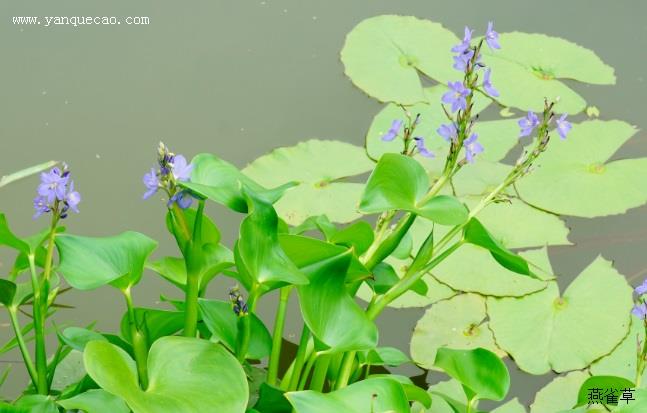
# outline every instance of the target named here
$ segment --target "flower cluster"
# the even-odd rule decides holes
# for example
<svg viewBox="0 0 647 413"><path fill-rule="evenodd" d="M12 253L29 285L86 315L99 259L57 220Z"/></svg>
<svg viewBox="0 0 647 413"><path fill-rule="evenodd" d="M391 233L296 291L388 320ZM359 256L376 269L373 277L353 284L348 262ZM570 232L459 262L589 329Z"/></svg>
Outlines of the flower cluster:
<svg viewBox="0 0 647 413"><path fill-rule="evenodd" d="M642 297L643 295L647 294L647 278L642 284L635 288L634 292L638 295L639 299L638 303L634 305L634 306L631 312L635 316L647 322L647 305Z"/></svg>
<svg viewBox="0 0 647 413"><path fill-rule="evenodd" d="M143 199L147 199L154 195L159 189L163 189L169 197L168 206L170 207L174 202L181 208L186 210L192 203L193 199L189 192L178 188L177 183L189 181L192 170L192 166L183 155L177 155L169 151L168 147L160 142L158 149L158 169L151 168L150 172L146 173L143 178L143 182L146 188Z"/></svg>
<svg viewBox="0 0 647 413"><path fill-rule="evenodd" d="M435 154L427 148L423 137L419 136L413 136L413 133L416 127L420 122L420 114L417 114L413 120L409 119L408 125L404 127L404 121L400 119L393 120L389 129L381 138L383 141L388 142L392 141L400 135L400 131L403 130L402 138L405 144L404 154L409 155L413 155L416 151L421 155L428 158L434 158ZM414 144L415 145L409 149L409 143L413 140ZM407 116L410 117L407 112Z"/></svg>
<svg viewBox="0 0 647 413"><path fill-rule="evenodd" d="M33 202L35 211L34 218L35 219L46 213L52 212L56 218L65 219L68 215L68 211L71 210L78 213L78 205L81 201L81 196L74 188L74 183L70 178L70 172L67 165L64 163L62 168L56 167L47 172L41 173L40 178L41 181L37 189L37 195Z"/></svg>
<svg viewBox="0 0 647 413"><path fill-rule="evenodd" d="M541 125L538 115L531 111L529 111L526 116L518 121L518 124L521 130L520 133L520 137L525 137L531 135L534 130ZM566 120L567 114L562 114L559 118L555 120L556 125L556 129L562 140L566 139L567 135L572 127L571 123ZM549 123L553 120L552 114L549 119Z"/></svg>
<svg viewBox="0 0 647 413"><path fill-rule="evenodd" d="M229 297L234 313L239 317L247 315L249 311L247 304L240 293L238 286L229 289Z"/></svg>

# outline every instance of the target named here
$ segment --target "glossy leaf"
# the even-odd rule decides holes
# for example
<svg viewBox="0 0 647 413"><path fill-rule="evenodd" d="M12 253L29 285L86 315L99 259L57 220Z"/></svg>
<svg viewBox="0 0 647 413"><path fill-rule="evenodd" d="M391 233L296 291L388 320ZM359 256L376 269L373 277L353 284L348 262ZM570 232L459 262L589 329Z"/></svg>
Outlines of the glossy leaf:
<svg viewBox="0 0 647 413"><path fill-rule="evenodd" d="M521 369L532 374L542 374L552 370L562 372L586 367L595 360L611 352L626 335L629 328L629 313L632 306L632 293L623 276L614 269L609 261L599 257L576 278L561 296L557 284L551 281L546 289L520 298L489 298L487 302L490 325L498 345L512 356ZM605 302L605 311L599 312L599 302ZM516 315L524 314L523 318ZM602 336L599 331L605 332Z"/></svg>
<svg viewBox="0 0 647 413"><path fill-rule="evenodd" d="M341 245L349 248L353 247L357 255L360 255L367 251L374 239L374 234L371 225L364 221L358 221L340 230L331 236L329 241L334 244Z"/></svg>
<svg viewBox="0 0 647 413"><path fill-rule="evenodd" d="M56 237L56 244L60 257L60 262L58 270L69 284L77 289L86 290L96 288L109 283L117 281L120 287L136 284L141 277L147 256L157 247L157 242L140 233L132 232L125 232L117 236L100 238L76 236L64 234Z"/></svg>
<svg viewBox="0 0 647 413"><path fill-rule="evenodd" d="M58 410L54 401L50 397L38 394L33 394L24 396L17 400L14 405L14 409L10 410L10 412L21 413L58 413Z"/></svg>
<svg viewBox="0 0 647 413"><path fill-rule="evenodd" d="M17 287L15 283L11 281L3 279L0 279L0 302L5 306L10 306L14 302L14 298L16 293Z"/></svg>
<svg viewBox="0 0 647 413"><path fill-rule="evenodd" d="M27 255L30 251L29 245L24 241L17 237L9 228L8 223L4 214L0 214L0 245L4 245L17 250Z"/></svg>
<svg viewBox="0 0 647 413"><path fill-rule="evenodd" d="M591 389L632 389L636 387L633 382L624 378L615 376L592 376L585 380L579 390L577 400L577 406L588 405L590 400L589 396L591 393ZM609 401L607 405L617 405L617 402Z"/></svg>
<svg viewBox="0 0 647 413"><path fill-rule="evenodd" d="M453 68L450 49L459 42L454 34L439 24L409 16L382 15L366 19L359 23L347 36L341 55L346 74L354 84L370 96L382 101L391 101L402 104L413 104L425 100L419 72L442 82L455 79L456 74Z"/></svg>
<svg viewBox="0 0 647 413"><path fill-rule="evenodd" d="M163 337L154 343L150 351L148 361L149 385L146 391L142 391L138 386L135 364L128 354L114 345L99 341L89 342L84 353L85 364L89 375L106 391L122 398L135 413L155 413L165 411L171 411L179 413L191 413L199 411L209 411L216 405L221 413L244 413L247 405L248 387L244 371L233 356L220 345L199 339L183 337Z"/></svg>
<svg viewBox="0 0 647 413"><path fill-rule="evenodd" d="M206 198L227 206L232 209L239 212L247 212L248 205L242 190L244 185L267 202L271 204L277 201L288 188L292 187L295 183L285 183L277 188L266 189L241 172L233 165L211 154L202 154L196 155L191 162L193 168L190 182L181 182L183 186Z"/></svg>
<svg viewBox="0 0 647 413"><path fill-rule="evenodd" d="M345 284L346 275L351 261L351 252L348 251L301 268L308 277L310 284L298 286L299 300L304 321L317 339L317 350L326 353L336 353L345 351L370 349L376 346L378 335L377 328L373 322L367 318L366 313L356 303L346 289Z"/></svg>
<svg viewBox="0 0 647 413"><path fill-rule="evenodd" d="M359 352L358 357L360 365L387 366L396 367L407 363L411 361L408 356L398 349L393 347L377 347L377 348L365 351Z"/></svg>
<svg viewBox="0 0 647 413"><path fill-rule="evenodd" d="M488 326L485 302L484 298L475 294L462 294L437 303L428 309L416 325L412 336L410 351L412 357L416 364L426 369L434 369L437 352L439 348L446 347L454 349L467 349L484 348L497 353L501 356L506 355L496 345L491 331Z"/></svg>
<svg viewBox="0 0 647 413"><path fill-rule="evenodd" d="M249 208L250 212L240 225L240 238L237 244L237 251L236 262L238 269L248 275L250 279L247 283L261 285L265 292L289 284L306 284L308 280L291 261L280 246L278 238L278 216L271 205L258 199L248 196Z"/></svg>
<svg viewBox="0 0 647 413"><path fill-rule="evenodd" d="M439 348L436 355L435 366L441 369L451 377L457 380L476 395L477 399L502 400L508 392L510 380L507 368L497 355L485 349L479 348L471 350L457 350L446 348Z"/></svg>
<svg viewBox="0 0 647 413"><path fill-rule="evenodd" d="M67 345L76 350L82 352L88 342L96 340L103 341L108 341L103 335L97 332L83 328L75 327L68 327L59 334L59 338Z"/></svg>
<svg viewBox="0 0 647 413"><path fill-rule="evenodd" d="M58 404L67 410L77 409L92 413L128 413L130 410L125 403L125 402L118 397L100 389L93 389L75 396L71 398L63 400L59 400Z"/></svg>
<svg viewBox="0 0 647 413"><path fill-rule="evenodd" d="M635 134L636 128L624 122L591 120L574 125L565 141L552 142L538 160L534 171L518 183L518 189L523 199L532 204L556 213L584 217L592 217L623 213L630 208L636 207L647 202L647 191L641 178L647 169L647 158L624 159L609 161L616 151Z"/></svg>
<svg viewBox="0 0 647 413"><path fill-rule="evenodd" d="M185 315L183 311L171 311L149 308L135 308L134 312L136 323L138 330L144 333L147 343L149 347L159 338L172 335L180 331L184 326ZM121 319L121 335L128 343L132 343L131 331L127 312Z"/></svg>
<svg viewBox="0 0 647 413"><path fill-rule="evenodd" d="M286 396L297 413L322 413L339 412L350 413L385 412L392 411L396 413L409 413L409 405L407 397L400 383L386 378L371 378L351 385L340 390L324 394L313 391L288 392Z"/></svg>
<svg viewBox="0 0 647 413"><path fill-rule="evenodd" d="M231 303L217 300L213 300L199 299L200 313L205 324L211 333L211 341L220 342L226 347L233 352L238 352L239 337L241 333L239 318L234 312ZM245 359L259 360L269 355L271 350L272 340L271 335L261 320L255 314L250 313L251 331L249 347Z"/></svg>
<svg viewBox="0 0 647 413"><path fill-rule="evenodd" d="M370 176L360 203L360 211L367 213L376 213L391 210L401 210L410 211L443 225L458 225L466 221L468 217L468 212L464 205L454 197L443 195L436 196L428 200L424 199L430 185L429 179L424 169L416 160L404 155L387 153L382 156L375 169Z"/></svg>

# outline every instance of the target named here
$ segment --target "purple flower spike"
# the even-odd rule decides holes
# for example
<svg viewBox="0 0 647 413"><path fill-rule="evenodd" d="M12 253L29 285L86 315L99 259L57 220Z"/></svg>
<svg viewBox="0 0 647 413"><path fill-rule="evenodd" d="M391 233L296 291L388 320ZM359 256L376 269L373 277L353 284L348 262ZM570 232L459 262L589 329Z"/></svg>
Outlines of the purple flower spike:
<svg viewBox="0 0 647 413"><path fill-rule="evenodd" d="M477 141L478 136L476 133L472 133L470 137L463 142L466 152L466 158L469 163L473 163L476 155L483 152L484 150L483 146Z"/></svg>
<svg viewBox="0 0 647 413"><path fill-rule="evenodd" d="M453 52L459 53L463 53L470 48L470 44L472 36L473 30L466 26L464 30L464 37L461 43L455 46L450 50Z"/></svg>
<svg viewBox="0 0 647 413"><path fill-rule="evenodd" d="M640 319L644 320L647 319L647 305L644 303L639 303L641 304L636 304L633 308L631 312L632 314Z"/></svg>
<svg viewBox="0 0 647 413"><path fill-rule="evenodd" d="M397 136L403 124L402 120L397 119L392 122L390 129L381 137L382 141L390 141L394 140Z"/></svg>
<svg viewBox="0 0 647 413"><path fill-rule="evenodd" d="M147 190L143 196L144 201L149 198L156 193L159 188L160 183L156 172L152 167L150 172L145 174L143 178L143 182Z"/></svg>
<svg viewBox="0 0 647 413"><path fill-rule="evenodd" d="M572 127L572 124L566 120L567 114L563 114L560 118L556 120L557 130L559 135L562 140L566 139L567 134L568 134Z"/></svg>
<svg viewBox="0 0 647 413"><path fill-rule="evenodd" d="M485 70L483 81L483 88L486 92L489 95L493 97L498 97L499 93L493 86L490 79L491 73L491 69L489 68Z"/></svg>
<svg viewBox="0 0 647 413"><path fill-rule="evenodd" d="M444 124L440 126L437 130L437 132L444 140L448 142L456 140L457 136L457 129L455 124L451 123L452 124Z"/></svg>
<svg viewBox="0 0 647 413"><path fill-rule="evenodd" d="M63 201L65 198L67 188L67 184L69 179L69 174L60 170L57 166L48 172L41 173L41 182L38 188L38 195L45 197L48 204L52 204L56 200Z"/></svg>
<svg viewBox="0 0 647 413"><path fill-rule="evenodd" d="M634 290L637 295L642 295L647 293L647 279L645 279L642 284L635 288L635 290Z"/></svg>
<svg viewBox="0 0 647 413"><path fill-rule="evenodd" d="M422 156L429 158L434 158L435 154L431 151L427 149L424 142L424 138L420 137L414 137L415 144L418 151Z"/></svg>
<svg viewBox="0 0 647 413"><path fill-rule="evenodd" d="M501 47L498 40L499 36L499 35L493 28L493 22L488 22L488 25L485 36L485 40L490 48L493 49L500 49Z"/></svg>
<svg viewBox="0 0 647 413"><path fill-rule="evenodd" d="M529 136L533 131L540 123L538 118L536 114L531 111L529 111L526 117L519 120L518 123L521 129L520 136L521 137Z"/></svg>
<svg viewBox="0 0 647 413"><path fill-rule="evenodd" d="M446 92L442 97L442 102L446 104L451 104L451 111L455 112L460 109L465 110L467 105L466 98L469 94L469 90L464 86L462 82L457 81L455 82L449 82L448 84L450 91Z"/></svg>
<svg viewBox="0 0 647 413"><path fill-rule="evenodd" d="M66 207L79 214L78 205L81 201L80 193L74 190L74 184L73 180L70 184L69 192L67 194L65 199Z"/></svg>
<svg viewBox="0 0 647 413"><path fill-rule="evenodd" d="M470 61L474 55L474 51L470 50L466 50L466 51L457 55L453 57L454 61L453 67L458 70L462 72L466 71Z"/></svg>
<svg viewBox="0 0 647 413"><path fill-rule="evenodd" d="M188 181L190 178L193 165L189 164L186 159L183 155L175 155L173 161L173 165L172 170L174 178L178 181Z"/></svg>

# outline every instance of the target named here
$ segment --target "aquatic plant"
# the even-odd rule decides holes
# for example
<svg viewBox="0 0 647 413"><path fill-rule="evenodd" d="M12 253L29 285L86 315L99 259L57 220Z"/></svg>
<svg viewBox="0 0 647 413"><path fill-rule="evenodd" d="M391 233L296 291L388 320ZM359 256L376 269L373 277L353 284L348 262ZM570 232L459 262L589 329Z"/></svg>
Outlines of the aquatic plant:
<svg viewBox="0 0 647 413"><path fill-rule="evenodd" d="M333 140L311 140L263 155L242 170L211 153L198 154L191 161L160 143L156 165L143 176L143 199L164 201L166 227L177 245L178 256L152 258L158 242L135 231L106 237L71 235L60 224L82 202L66 164L42 173L34 205L36 216L49 216L50 226L35 236L20 237L10 230L5 216L0 214L0 245L16 250L16 262L7 277L0 280L0 300L8 314L16 337L3 348L19 347L32 383L17 400L2 407L7 411L170 412L268 413L371 412L478 412L480 400L502 402L507 398L511 379L504 358L530 374L565 373L539 392L530 412L588 411L589 405L624 412L645 411L647 392L641 385L647 358L645 284L633 290L608 261L599 256L561 293L551 266L546 246L571 244L561 215L593 217L620 213L647 202L647 187L640 181L647 159L608 160L636 129L622 121L570 120L587 106L583 98L558 79L567 78L594 84L614 84L614 71L590 51L561 39L529 33L497 33L490 21L482 38L466 27L462 41L439 24L417 18L388 15L366 19L350 32L341 54L348 78L368 95L386 103L367 131L365 148ZM48 323L66 286L78 290L115 287L125 299L120 333L98 331L91 326L61 326ZM410 356L396 348L381 346L375 320L388 308L428 307L412 335ZM147 269L178 287L178 297L163 297L167 309L136 307L133 292ZM223 245L216 221L205 212L206 203L216 203L242 214L238 240L230 247ZM298 295L303 326L295 355L281 368L288 301ZM422 389L406 376L384 373L384 369L410 363L444 373L450 379ZM257 315L257 303L274 290L278 299L272 332ZM221 301L210 297L207 288L215 276L232 278L236 284ZM493 410L498 413L527 411L515 398ZM45 335L54 330L59 345L48 352ZM22 326L19 313L28 313L32 321ZM423 87L421 75L437 83ZM502 119L480 121L498 113ZM527 112L520 119L513 110Z"/></svg>

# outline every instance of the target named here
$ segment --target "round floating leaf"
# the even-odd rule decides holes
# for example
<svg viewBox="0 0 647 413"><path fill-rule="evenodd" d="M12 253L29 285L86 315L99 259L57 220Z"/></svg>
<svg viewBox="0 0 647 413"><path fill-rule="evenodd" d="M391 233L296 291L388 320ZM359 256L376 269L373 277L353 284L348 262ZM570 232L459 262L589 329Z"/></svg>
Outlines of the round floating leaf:
<svg viewBox="0 0 647 413"><path fill-rule="evenodd" d="M58 404L67 410L73 410L77 409L93 413L127 413L130 411L126 404L118 397L100 389L92 389L68 399L58 401Z"/></svg>
<svg viewBox="0 0 647 413"><path fill-rule="evenodd" d="M574 79L582 82L605 85L615 83L614 69L603 62L593 51L561 38L548 36L543 34L534 34L518 32L500 33L499 40L502 46L500 50L491 51L485 47L483 51L484 55L490 55L517 63L541 77L563 78Z"/></svg>
<svg viewBox="0 0 647 413"><path fill-rule="evenodd" d="M433 369L438 348L447 347L457 349L474 349L480 347L494 351L502 356L506 354L498 349L488 326L485 302L484 298L475 294L463 294L437 303L427 310L421 319L417 323L413 333L410 349L413 360L422 367L428 369Z"/></svg>
<svg viewBox="0 0 647 413"><path fill-rule="evenodd" d="M450 49L459 42L457 37L439 24L409 16L382 15L362 20L347 36L340 56L345 68L345 72L355 85L371 96L381 101L391 101L402 104L411 104L426 100L418 71L440 82L452 81L458 75L452 67L452 56Z"/></svg>
<svg viewBox="0 0 647 413"><path fill-rule="evenodd" d="M331 140L320 140L312 139L290 147L277 149L256 159L244 169L242 172L264 186L277 186L289 181L298 183L297 187L290 190L276 204L277 213L291 225L300 225L308 216L325 215L333 222L350 222L359 216L356 210L361 188L359 184L341 183L335 181L369 172L373 167L373 163L367 157L363 149L348 143Z"/></svg>
<svg viewBox="0 0 647 413"><path fill-rule="evenodd" d="M312 391L290 392L285 394L297 413L323 413L338 412L351 413L384 412L409 413L409 402L401 384L394 380L386 378L369 378L339 390L324 394Z"/></svg>
<svg viewBox="0 0 647 413"><path fill-rule="evenodd" d="M509 390L510 380L509 373L505 365L495 353L482 348L478 348L470 350L459 350L448 348L439 348L436 355L435 366L441 369L451 377L460 382L465 387L466 394L473 393L469 398L485 399L498 401L503 399Z"/></svg>
<svg viewBox="0 0 647 413"><path fill-rule="evenodd" d="M539 292L520 298L489 298L487 303L491 329L500 348L509 353L521 369L532 374L544 374L551 369L560 372L584 368L597 359L611 352L626 335L629 328L629 313L632 306L632 293L623 276L614 269L609 261L599 257L592 263L574 280L561 297L556 282L550 282L547 288ZM605 302L604 312L599 311L600 302Z"/></svg>
<svg viewBox="0 0 647 413"><path fill-rule="evenodd" d="M575 371L563 376L557 377L537 393L533 402L530 407L530 413L553 413L569 409L577 404L578 392L581 386L590 375L580 371Z"/></svg>
<svg viewBox="0 0 647 413"><path fill-rule="evenodd" d="M157 242L142 234L128 231L116 236L99 238L77 236L66 234L58 235L55 240L60 256L58 271L72 287L82 290L92 289L115 281L123 277L119 282L129 285L135 285L141 277L146 259L157 246Z"/></svg>
<svg viewBox="0 0 647 413"><path fill-rule="evenodd" d="M180 337L163 337L155 342L150 351L148 361L149 385L146 391L139 389L135 363L125 351L109 343L98 341L88 343L84 352L84 362L89 375L106 391L122 398L135 413L153 413L170 411L180 413L191 413L212 410L214 406L218 406L218 411L224 413L244 413L247 405L248 387L245 374L241 366L231 354L220 345L199 339Z"/></svg>
<svg viewBox="0 0 647 413"><path fill-rule="evenodd" d="M522 198L531 204L556 213L584 217L592 217L623 213L628 209L644 204L647 200L647 188L642 179L647 169L647 158L640 158L609 161L615 152L635 133L636 129L625 122L591 120L574 125L566 140L552 142L538 160L536 169L517 184Z"/></svg>
<svg viewBox="0 0 647 413"><path fill-rule="evenodd" d="M644 342L645 338L645 332L642 324L637 318L632 318L630 331L621 343L614 349L612 353L598 360L590 366L590 370L593 375L610 375L622 377L631 380L636 380L636 365L637 361L636 350L636 345L637 341ZM643 372L642 382L647 381L647 372Z"/></svg>
<svg viewBox="0 0 647 413"><path fill-rule="evenodd" d="M526 408L519 402L517 398L513 398L504 404L491 411L491 413L526 413Z"/></svg>
<svg viewBox="0 0 647 413"><path fill-rule="evenodd" d="M477 293L490 296L521 296L541 290L546 288L546 282L541 279L536 279L520 275L501 266L487 250L474 245L467 244L462 246L434 268L433 274L441 282L456 290ZM530 265L532 272L541 278L550 278L552 271L548 263L547 251L544 249L521 252L520 255L534 265Z"/></svg>

